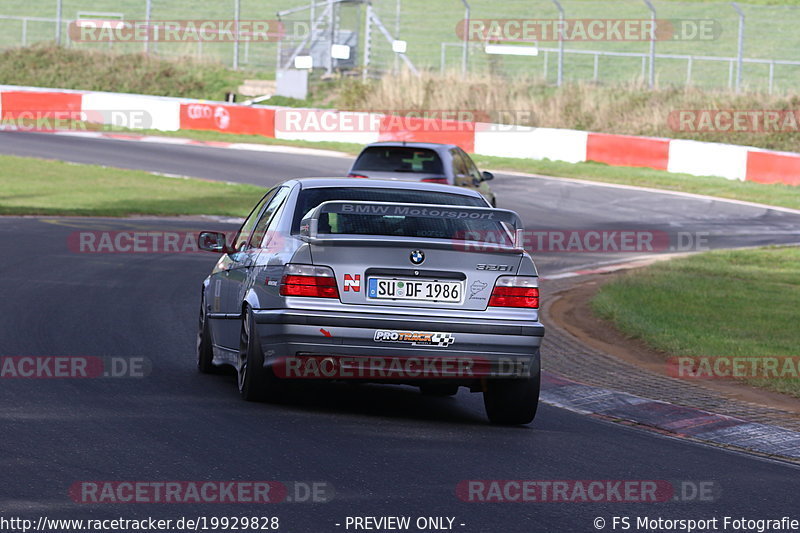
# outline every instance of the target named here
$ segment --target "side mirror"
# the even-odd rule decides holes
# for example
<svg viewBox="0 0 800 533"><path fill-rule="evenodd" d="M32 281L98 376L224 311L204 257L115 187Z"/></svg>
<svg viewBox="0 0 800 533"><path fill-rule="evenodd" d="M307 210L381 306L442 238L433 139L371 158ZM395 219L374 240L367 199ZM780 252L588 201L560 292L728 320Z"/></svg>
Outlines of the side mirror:
<svg viewBox="0 0 800 533"><path fill-rule="evenodd" d="M495 176L494 175L493 173L487 171L483 171L482 173L483 181L488 181L493 180Z"/></svg>
<svg viewBox="0 0 800 533"><path fill-rule="evenodd" d="M217 253L226 253L228 250L225 233L206 231L202 231L198 237L198 246L200 250Z"/></svg>

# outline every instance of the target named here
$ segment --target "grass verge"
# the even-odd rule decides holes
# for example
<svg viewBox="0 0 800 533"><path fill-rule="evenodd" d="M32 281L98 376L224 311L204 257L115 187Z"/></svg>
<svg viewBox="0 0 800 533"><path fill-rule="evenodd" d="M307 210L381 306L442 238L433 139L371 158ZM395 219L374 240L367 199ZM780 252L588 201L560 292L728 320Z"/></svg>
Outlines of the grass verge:
<svg viewBox="0 0 800 533"><path fill-rule="evenodd" d="M800 343L800 330L797 326L797 312L800 299L800 247L770 247L757 249L711 252L655 264L649 267L628 272L603 286L591 303L593 311L600 316L613 322L620 331L643 340L653 348L675 356L740 356L744 357L797 356ZM746 379L749 384L800 398L800 378Z"/></svg>
<svg viewBox="0 0 800 533"><path fill-rule="evenodd" d="M231 70L219 64L186 58L179 60L169 60L137 53L117 54L101 50L87 51L55 46L50 44L41 44L23 48L14 48L0 52L0 78L4 84L126 93L219 100L223 100L227 91L236 91L246 78L260 77L252 72Z"/></svg>
<svg viewBox="0 0 800 533"><path fill-rule="evenodd" d="M232 216L245 216L265 190L256 186L164 177L145 172L11 156L0 156L0 215L69 215L118 217L138 214L145 215L191 215L202 214Z"/></svg>
<svg viewBox="0 0 800 533"><path fill-rule="evenodd" d="M800 187L776 184L769 185L752 182L741 182L714 176L700 176L643 168L609 166L603 163L588 162L575 164L548 160L533 160L479 156L474 156L476 163L482 168L517 171L558 177L583 179L592 181L661 189L759 203L796 209L800 209Z"/></svg>

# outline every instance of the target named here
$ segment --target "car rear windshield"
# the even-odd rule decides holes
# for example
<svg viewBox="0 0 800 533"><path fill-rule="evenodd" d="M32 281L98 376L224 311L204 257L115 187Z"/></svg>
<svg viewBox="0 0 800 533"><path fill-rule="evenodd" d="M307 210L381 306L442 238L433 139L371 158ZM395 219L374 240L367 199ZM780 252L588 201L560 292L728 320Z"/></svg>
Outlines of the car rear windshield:
<svg viewBox="0 0 800 533"><path fill-rule="evenodd" d="M369 187L320 187L318 188L304 188L299 195L293 221L292 232L297 233L302 219L307 213L325 201L339 200L388 202L481 207L488 206L483 198L464 195L432 191Z"/></svg>
<svg viewBox="0 0 800 533"><path fill-rule="evenodd" d="M473 220L438 218L415 216L385 216L370 214L323 213L319 220L318 233L326 234L369 235L487 241L509 246L510 242L508 234L499 222L488 220ZM402 189L362 188L313 188L302 190L299 196L293 224L293 232L298 233L301 219L310 211L325 201L334 200L369 201L477 207L488 207L483 198L430 191L417 191Z"/></svg>
<svg viewBox="0 0 800 533"><path fill-rule="evenodd" d="M421 148L405 147L376 147L367 147L359 156L352 170L357 171L404 172L411 173L444 174L443 164L439 156L434 150Z"/></svg>

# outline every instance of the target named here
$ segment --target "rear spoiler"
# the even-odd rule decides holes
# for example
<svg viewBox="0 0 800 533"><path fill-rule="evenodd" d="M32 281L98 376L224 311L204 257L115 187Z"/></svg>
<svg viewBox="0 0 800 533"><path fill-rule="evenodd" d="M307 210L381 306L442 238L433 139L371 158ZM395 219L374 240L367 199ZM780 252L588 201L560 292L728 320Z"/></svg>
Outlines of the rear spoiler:
<svg viewBox="0 0 800 533"><path fill-rule="evenodd" d="M333 200L322 203L305 215L301 222L300 229L300 236L310 240L318 240L318 223L321 215L328 213L385 216L405 216L427 218L437 218L468 220L482 220L499 222L507 224L514 229L514 248L522 248L523 230L522 221L517 213L510 210L485 207L475 207L429 204Z"/></svg>

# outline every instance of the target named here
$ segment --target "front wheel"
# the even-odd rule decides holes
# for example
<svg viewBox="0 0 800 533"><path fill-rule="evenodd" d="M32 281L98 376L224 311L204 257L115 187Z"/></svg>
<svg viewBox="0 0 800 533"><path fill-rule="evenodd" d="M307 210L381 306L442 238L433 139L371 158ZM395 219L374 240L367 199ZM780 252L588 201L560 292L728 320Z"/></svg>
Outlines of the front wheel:
<svg viewBox="0 0 800 533"><path fill-rule="evenodd" d="M213 351L210 331L206 313L205 299L203 295L201 302L197 340L197 367L199 372L207 374L219 373L220 368L213 364Z"/></svg>
<svg viewBox="0 0 800 533"><path fill-rule="evenodd" d="M497 379L488 381L484 393L484 403L486 412L491 423L501 425L518 425L527 424L533 421L537 412L540 389L540 371L535 377L520 379Z"/></svg>

